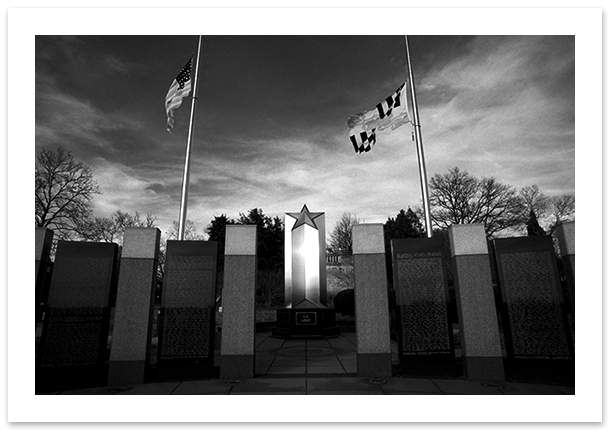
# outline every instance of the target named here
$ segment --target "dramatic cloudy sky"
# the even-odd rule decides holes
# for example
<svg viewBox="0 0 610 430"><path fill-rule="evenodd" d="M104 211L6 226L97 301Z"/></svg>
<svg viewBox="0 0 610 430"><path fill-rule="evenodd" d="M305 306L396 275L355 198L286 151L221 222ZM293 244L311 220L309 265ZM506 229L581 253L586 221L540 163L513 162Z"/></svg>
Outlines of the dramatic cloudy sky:
<svg viewBox="0 0 610 430"><path fill-rule="evenodd" d="M306 203L311 210L326 212L329 231L343 212L349 212L368 222L383 222L403 208L421 206L416 151L409 124L381 137L371 152L356 155L348 139L346 119L353 114L371 109L406 80L405 39L400 36L203 36L199 93L192 153L188 214L202 232L215 215L225 214L233 218L255 206L271 216L297 211ZM477 177L491 176L518 188L536 183L547 194L575 193L574 94L575 52L573 36L410 36L410 42L428 175L442 174L455 165ZM36 36L36 148L61 146L89 165L103 193L94 197L95 215L107 216L116 210L154 214L164 232L178 218L181 183L190 108L188 101L176 112L176 128L172 135L165 130L164 97L175 76L197 48L198 36Z"/></svg>

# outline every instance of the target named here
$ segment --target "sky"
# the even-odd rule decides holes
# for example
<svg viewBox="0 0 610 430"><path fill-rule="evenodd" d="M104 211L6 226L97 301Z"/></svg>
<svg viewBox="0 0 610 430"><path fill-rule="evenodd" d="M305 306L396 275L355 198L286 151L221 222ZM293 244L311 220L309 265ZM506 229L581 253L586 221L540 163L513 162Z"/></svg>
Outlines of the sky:
<svg viewBox="0 0 610 430"><path fill-rule="evenodd" d="M164 97L172 81L196 48L197 34L204 32L196 131L192 157L189 215L202 231L214 216L224 213L233 218L255 206L274 216L299 210L304 203L314 212L326 212L327 233L343 212L351 212L367 222L383 222L402 208L421 204L416 154L408 125L381 137L371 152L356 155L348 139L347 117L371 109L406 80L403 33L422 36L410 36L428 177L456 166L476 176L492 175L517 188L534 183L550 195L578 191L577 212L587 215L587 224L602 225L602 11L560 1L502 5L509 9L488 8L489 2L473 5L484 9L455 8L433 1L415 5L432 9L402 9L408 1L376 2L376 8L327 8L333 0L296 10L245 9L228 0L221 5L232 9L200 9L203 3L176 2L176 9L159 9L153 0L137 5L128 0L118 6L144 6L148 9L112 9L107 2L102 9L38 9L20 4L7 12L7 136L5 173L7 218L1 233L0 264L7 278L6 309L9 331L6 356L13 370L21 371L22 383L8 384L10 420L31 421L33 407L46 421L108 421L108 410L116 422L147 421L152 401L108 403L75 398L67 409L60 399L33 397L33 346L27 331L34 291L23 286L30 269L26 256L32 254L31 212L35 150L61 145L90 166L104 194L94 196L95 216L109 216L114 210L154 212L163 231L178 217L189 105L185 104L176 113L176 131L170 136L165 130ZM494 404L492 398L476 411L476 421L549 421L544 412L553 410L553 419L564 423L601 419L601 367L589 359L577 362L579 391L566 408L556 408L556 399L515 400L517 408L506 408L506 399ZM577 228L579 299L576 312L588 315L579 326L579 357L600 357L602 320L602 236ZM232 399L229 406L214 398L204 412L210 420L246 419L260 411L262 422L294 420L293 406L280 396L272 418L255 399ZM467 399L434 399L434 403L413 395L408 420L427 421L442 407L453 421L473 421ZM406 420L400 399L367 399L360 409L350 399L350 419L358 422ZM182 399L164 399L155 410L155 422L201 421L201 405ZM311 37L223 37L214 35L284 34L319 35L375 34L386 36L329 38ZM315 402L316 421L334 421L333 410ZM123 37L117 35L182 35Z"/></svg>
<svg viewBox="0 0 610 430"><path fill-rule="evenodd" d="M266 215L284 217L284 213L298 211L305 203L311 211L325 212L329 232L345 211L365 222L384 222L402 209L422 206L416 149L410 124L379 136L376 146L368 153L356 154L348 138L347 117L372 109L408 79L404 36L202 36L199 83L191 157L187 218L193 220L201 234L214 216L225 214L233 219L253 208L261 208ZM535 184L550 195L575 193L574 94L575 53L574 36L413 36L409 37L428 179L456 166L476 177L492 177L517 188ZM174 78L197 49L198 36L36 36L35 149L62 147L90 166L102 193L93 198L94 216L108 216L116 210L154 214L161 230L165 232L178 217L191 102L187 99L175 113L176 123L173 134L166 132L165 96Z"/></svg>

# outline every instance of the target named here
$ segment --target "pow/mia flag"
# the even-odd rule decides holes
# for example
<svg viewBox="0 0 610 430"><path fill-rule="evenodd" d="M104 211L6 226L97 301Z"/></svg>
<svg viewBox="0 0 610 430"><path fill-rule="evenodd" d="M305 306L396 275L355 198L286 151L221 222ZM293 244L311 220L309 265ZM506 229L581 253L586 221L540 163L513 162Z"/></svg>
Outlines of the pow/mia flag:
<svg viewBox="0 0 610 430"><path fill-rule="evenodd" d="M354 115L348 119L348 123L350 140L356 152L357 153L368 152L375 145L377 138L377 133L388 129L392 130L411 122L406 104L406 83L403 83L394 93L381 102L373 109L367 112Z"/></svg>

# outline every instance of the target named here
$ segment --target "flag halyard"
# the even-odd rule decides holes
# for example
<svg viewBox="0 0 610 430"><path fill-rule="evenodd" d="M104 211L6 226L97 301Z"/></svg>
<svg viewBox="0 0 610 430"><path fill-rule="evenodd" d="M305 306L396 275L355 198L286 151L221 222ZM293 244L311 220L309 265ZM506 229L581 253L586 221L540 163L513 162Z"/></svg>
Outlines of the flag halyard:
<svg viewBox="0 0 610 430"><path fill-rule="evenodd" d="M403 125L411 122L406 103L406 83L403 83L393 94L389 96L383 101L377 104L375 108L369 111L351 116L348 120L349 136L356 153L368 152L375 144L377 140L377 133L388 129L393 130Z"/></svg>
<svg viewBox="0 0 610 430"><path fill-rule="evenodd" d="M174 110L180 107L184 98L188 96L191 91L191 84L192 58L191 58L178 74L172 83L165 98L165 105L167 117L167 131L171 133L174 126Z"/></svg>

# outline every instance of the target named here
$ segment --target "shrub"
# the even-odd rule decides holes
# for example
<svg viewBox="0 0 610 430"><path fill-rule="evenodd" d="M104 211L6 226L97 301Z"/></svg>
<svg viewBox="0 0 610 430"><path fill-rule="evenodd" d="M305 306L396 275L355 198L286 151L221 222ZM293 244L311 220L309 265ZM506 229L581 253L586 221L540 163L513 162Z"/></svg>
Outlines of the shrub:
<svg viewBox="0 0 610 430"><path fill-rule="evenodd" d="M334 307L336 312L349 316L355 316L355 306L354 289L344 289L339 291L334 298Z"/></svg>

